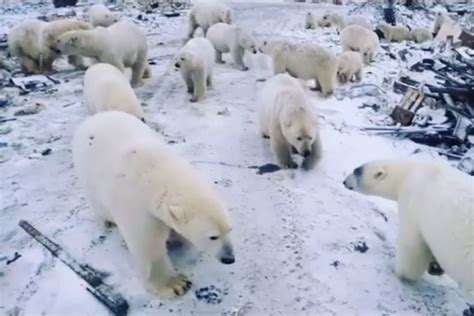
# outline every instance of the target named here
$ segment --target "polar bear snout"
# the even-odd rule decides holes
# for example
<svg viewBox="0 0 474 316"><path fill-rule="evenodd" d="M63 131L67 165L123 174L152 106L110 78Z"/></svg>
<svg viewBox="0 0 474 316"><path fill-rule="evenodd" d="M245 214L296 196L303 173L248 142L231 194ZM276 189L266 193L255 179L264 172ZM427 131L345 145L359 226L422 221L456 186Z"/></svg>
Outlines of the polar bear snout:
<svg viewBox="0 0 474 316"><path fill-rule="evenodd" d="M227 244L227 243L222 246L221 250L218 255L219 258L218 258L221 263L226 264L233 264L235 261L234 253L233 252L233 248L231 244Z"/></svg>
<svg viewBox="0 0 474 316"><path fill-rule="evenodd" d="M176 62L174 66L177 68L180 68L180 64L177 62L177 64Z"/></svg>
<svg viewBox="0 0 474 316"><path fill-rule="evenodd" d="M351 190L355 190L357 181L356 175L355 177L354 173L348 176L347 176L343 182L344 186L348 189Z"/></svg>

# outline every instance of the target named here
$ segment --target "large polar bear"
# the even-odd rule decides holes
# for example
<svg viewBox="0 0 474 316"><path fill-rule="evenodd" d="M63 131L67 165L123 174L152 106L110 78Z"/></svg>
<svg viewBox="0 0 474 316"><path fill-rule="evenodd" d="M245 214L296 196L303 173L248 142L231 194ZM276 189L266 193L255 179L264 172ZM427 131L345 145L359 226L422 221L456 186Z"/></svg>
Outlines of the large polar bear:
<svg viewBox="0 0 474 316"><path fill-rule="evenodd" d="M271 52L272 56L274 73L277 74L286 72L295 77L306 80L315 79L315 89L321 88L323 96L328 96L333 93L336 80L337 66L337 58L330 50L316 44L295 44L283 42L274 46Z"/></svg>
<svg viewBox="0 0 474 316"><path fill-rule="evenodd" d="M188 38L192 38L196 29L201 26L205 37L209 28L213 25L220 22L232 24L233 20L233 15L232 11L228 6L221 2L217 1L204 1L195 3L193 7L190 11L188 18L189 27L188 34Z"/></svg>
<svg viewBox="0 0 474 316"><path fill-rule="evenodd" d="M363 60L360 53L351 51L347 51L338 56L338 61L337 76L340 82L344 83L348 81L361 81L362 77Z"/></svg>
<svg viewBox="0 0 474 316"><path fill-rule="evenodd" d="M122 72L117 68L109 64L101 63L97 63L89 68L84 75L84 102L90 114L94 114L103 111L113 111L111 110L122 111L131 114L144 121L144 113L139 101L136 96L128 80Z"/></svg>
<svg viewBox="0 0 474 316"><path fill-rule="evenodd" d="M277 158L279 164L284 168L297 168L298 166L291 156L292 147L304 158L302 166L306 171L310 169L321 159L322 149L317 119L310 100L306 94L305 87L303 82L286 74L278 74L267 81L259 92L257 99L257 104L259 119L259 128L262 136L271 140L271 147Z"/></svg>
<svg viewBox="0 0 474 316"><path fill-rule="evenodd" d="M433 257L447 273L469 291L474 291L474 178L458 170L447 165L443 162L418 160L394 161L372 161L355 169L353 173L345 179L344 185L349 189L366 194L378 196L393 200L398 202L400 225L396 258L396 272L402 279L415 280L420 278L427 269Z"/></svg>
<svg viewBox="0 0 474 316"><path fill-rule="evenodd" d="M192 94L191 102L201 102L207 91L207 87L212 86L212 81L213 69L215 61L215 51L211 42L205 38L193 38L186 43L178 52L174 59L175 67L180 69L182 77L185 82L187 88L187 92Z"/></svg>
<svg viewBox="0 0 474 316"><path fill-rule="evenodd" d="M214 46L216 53L216 62L223 63L222 56L223 53L231 53L234 62L242 71L248 70L248 67L243 62L245 51L248 51L256 55L258 51L258 45L252 35L240 27L235 25L230 25L226 23L217 23L209 28L206 37Z"/></svg>
<svg viewBox="0 0 474 316"><path fill-rule="evenodd" d="M340 34L340 38L342 46L344 51L356 51L362 54L365 63L368 64L372 62L379 47L379 39L376 33L364 27L357 25L352 25L343 29Z"/></svg>
<svg viewBox="0 0 474 316"><path fill-rule="evenodd" d="M380 30L383 34L385 39L389 42L401 42L405 40L408 40L409 38L410 31L408 27L401 25L393 26L385 22L383 22L378 25L376 29Z"/></svg>
<svg viewBox="0 0 474 316"><path fill-rule="evenodd" d="M91 30L81 31L74 31L68 32L59 37L54 46L57 53L79 55L94 58L103 63L108 63L116 67L123 72L125 67L131 67L132 71L132 75L131 82L133 86L138 86L142 84L142 79L147 68L147 56L148 46L145 32L133 23L126 21L120 21L106 28L100 27Z"/></svg>
<svg viewBox="0 0 474 316"><path fill-rule="evenodd" d="M98 26L107 27L117 22L119 20L118 19L115 13L111 12L105 5L101 4L95 4L90 7L88 11L88 15L89 21L94 27Z"/></svg>
<svg viewBox="0 0 474 316"><path fill-rule="evenodd" d="M73 20L58 20L47 22L36 20L30 20L13 27L8 34L8 45L11 55L19 58L22 72L29 74L47 73L52 71L52 66L55 60L58 56L51 47L59 36L69 31L76 30L86 30L92 27L89 23ZM76 56L68 56L68 62L78 67L82 67L82 60Z"/></svg>
<svg viewBox="0 0 474 316"><path fill-rule="evenodd" d="M163 297L174 297L183 295L189 290L191 283L186 276L177 273L167 253L166 244L172 230L188 240L198 248L214 256L224 264L232 264L235 260L229 234L231 228L226 207L210 184L184 160L173 153L169 147L163 143L158 134L135 117L124 112L108 111L96 114L83 122L76 131L73 142L73 156L76 172L92 209L101 219L116 224L149 290Z"/></svg>
<svg viewBox="0 0 474 316"><path fill-rule="evenodd" d="M372 25L369 19L363 16L359 15L343 15L336 13L327 13L323 15L321 23L325 26L335 26L338 33L342 31L345 27L352 25L358 25L366 28L370 30L372 29Z"/></svg>
<svg viewBox="0 0 474 316"><path fill-rule="evenodd" d="M422 43L427 41L431 41L433 39L433 35L429 29L423 28L419 27L421 28L414 28L410 31L409 38L411 40L415 42L416 43Z"/></svg>

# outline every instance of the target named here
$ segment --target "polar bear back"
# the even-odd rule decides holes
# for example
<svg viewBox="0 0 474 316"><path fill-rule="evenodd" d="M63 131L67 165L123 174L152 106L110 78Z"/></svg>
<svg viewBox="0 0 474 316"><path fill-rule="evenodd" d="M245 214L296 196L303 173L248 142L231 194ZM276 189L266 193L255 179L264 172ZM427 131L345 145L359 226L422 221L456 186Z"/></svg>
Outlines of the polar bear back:
<svg viewBox="0 0 474 316"><path fill-rule="evenodd" d="M193 15L198 25L207 29L208 28L213 25L220 22L231 22L231 20L225 20L231 18L231 10L228 6L223 3L216 1L202 1L204 2L199 2L194 5L190 12L190 15Z"/></svg>
<svg viewBox="0 0 474 316"><path fill-rule="evenodd" d="M467 175L458 170L440 163L426 163L417 167L413 172L408 175L403 184L398 201L401 218L408 218L410 223L420 230L423 238L443 269L454 279L470 291L474 290L474 178Z"/></svg>
<svg viewBox="0 0 474 316"><path fill-rule="evenodd" d="M223 53L228 53L230 50L230 44L234 41L236 36L235 32L237 27L224 23L217 23L210 27L207 33L206 38L214 45L215 49Z"/></svg>
<svg viewBox="0 0 474 316"><path fill-rule="evenodd" d="M128 80L119 69L109 64L99 63L90 67L86 72L84 76L84 102L90 114L94 114L98 112L114 110L126 112L142 119L144 115L143 110Z"/></svg>

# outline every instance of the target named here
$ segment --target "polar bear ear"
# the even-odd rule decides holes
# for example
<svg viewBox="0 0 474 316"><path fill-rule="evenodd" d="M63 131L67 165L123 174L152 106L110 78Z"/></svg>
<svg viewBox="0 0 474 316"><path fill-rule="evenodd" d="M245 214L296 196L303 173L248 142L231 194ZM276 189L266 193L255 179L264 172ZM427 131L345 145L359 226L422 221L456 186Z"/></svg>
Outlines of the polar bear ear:
<svg viewBox="0 0 474 316"><path fill-rule="evenodd" d="M170 215L174 222L178 223L179 224L184 224L188 222L188 217L184 209L181 207L175 205L171 205L170 207L169 205L169 211Z"/></svg>

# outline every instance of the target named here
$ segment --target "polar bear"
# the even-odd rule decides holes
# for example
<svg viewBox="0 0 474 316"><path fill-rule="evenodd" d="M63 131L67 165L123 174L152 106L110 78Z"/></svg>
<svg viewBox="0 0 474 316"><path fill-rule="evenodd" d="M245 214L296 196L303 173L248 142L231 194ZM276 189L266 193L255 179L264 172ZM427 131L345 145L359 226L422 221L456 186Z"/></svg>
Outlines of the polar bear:
<svg viewBox="0 0 474 316"><path fill-rule="evenodd" d="M245 71L249 69L244 63L243 59L246 50L256 55L258 51L258 45L252 35L240 27L235 25L230 25L226 23L216 23L208 29L206 37L213 45L215 49L216 58L216 62L223 63L222 56L223 53L231 53L234 62L241 70Z"/></svg>
<svg viewBox="0 0 474 316"><path fill-rule="evenodd" d="M344 51L356 51L362 54L365 63L370 64L374 59L376 53L379 47L379 39L376 33L361 26L357 25L352 25L343 29L340 34L340 38L342 46Z"/></svg>
<svg viewBox="0 0 474 316"><path fill-rule="evenodd" d="M409 39L415 42L416 43L422 43L427 41L431 41L433 38L433 34L428 29L424 28L414 28L410 31L409 35Z"/></svg>
<svg viewBox="0 0 474 316"><path fill-rule="evenodd" d="M400 25L396 26L393 26L385 22L383 22L378 25L376 29L380 30L383 34L385 39L389 42L401 42L405 40L408 40L409 38L410 31L408 27Z"/></svg>
<svg viewBox="0 0 474 316"><path fill-rule="evenodd" d="M291 44L291 42L287 40L282 40L268 39L266 40L260 41L259 45L258 43L259 49L259 51L264 54L271 56L274 48L277 46L284 44Z"/></svg>
<svg viewBox="0 0 474 316"><path fill-rule="evenodd" d="M221 2L215 1L204 1L195 3L193 7L190 11L188 18L189 27L188 34L188 38L192 38L196 29L199 27L201 27L204 33L204 37L205 37L209 28L213 25L220 22L232 24L233 20L233 15L232 11L228 6Z"/></svg>
<svg viewBox="0 0 474 316"><path fill-rule="evenodd" d="M30 20L13 27L8 34L8 45L11 55L19 58L21 69L25 74L31 74L48 73L52 71L52 66L55 60L58 56L51 47L59 36L69 31L76 30L84 30L91 29L92 26L88 23L82 21L70 20L58 20L47 22L36 20ZM80 68L83 66L81 58L71 55L68 58L69 63Z"/></svg>
<svg viewBox="0 0 474 316"><path fill-rule="evenodd" d="M102 63L98 63L88 68L84 76L84 102L90 114L94 114L98 112L107 111L122 111L131 114L144 121L144 113L139 101L136 96L128 80L122 72L117 68L109 64Z"/></svg>
<svg viewBox="0 0 474 316"><path fill-rule="evenodd" d="M174 59L175 67L179 69L187 88L187 92L193 95L189 102L201 102L207 91L207 87L212 86L212 81L213 69L215 61L215 51L213 45L208 39L198 37L190 40L180 49Z"/></svg>
<svg viewBox="0 0 474 316"><path fill-rule="evenodd" d="M127 21L120 21L106 28L100 27L91 30L67 32L59 37L53 46L57 53L79 55L97 59L99 62L108 63L116 67L123 72L125 67L131 67L132 71L132 75L131 82L133 86L138 86L142 84L142 79L147 68L147 56L148 46L145 32L136 25Z"/></svg>
<svg viewBox="0 0 474 316"><path fill-rule="evenodd" d="M305 29L316 29L316 25L317 25L315 16L310 12L308 12L305 16Z"/></svg>
<svg viewBox="0 0 474 316"><path fill-rule="evenodd" d="M360 53L351 51L347 51L338 56L338 62L337 75L340 82L344 83L348 81L361 81L362 77L363 60Z"/></svg>
<svg viewBox="0 0 474 316"><path fill-rule="evenodd" d="M265 138L270 138L272 151L274 152L281 167L286 168L296 168L299 166L292 160L291 151L293 147L304 159L302 165L303 169L308 170L314 167L321 158L322 149L317 118L312 105L305 91L304 82L292 77L287 74L277 74L266 82L258 94L257 99L257 103L259 127L261 135Z"/></svg>
<svg viewBox="0 0 474 316"><path fill-rule="evenodd" d="M118 21L116 14L111 12L105 5L101 4L95 4L90 7L88 11L88 18L90 23L95 27L99 26L106 27L110 26Z"/></svg>
<svg viewBox="0 0 474 316"><path fill-rule="evenodd" d="M135 117L127 113L114 111L97 113L85 120L76 131L73 141L73 159L76 172L90 206L100 219L116 224L146 284L147 289L156 294L166 298L182 296L189 290L191 283L187 277L177 273L167 253L166 243L172 231L182 236L198 248L215 257L224 264L232 264L235 260L229 233L231 229L229 217L226 207L210 184L186 161L178 156L162 141L157 133Z"/></svg>
<svg viewBox="0 0 474 316"><path fill-rule="evenodd" d="M275 74L287 72L291 75L298 78L306 80L315 79L315 89L321 89L323 96L330 96L334 91L334 87L336 79L337 67L337 58L330 50L315 44L292 44L282 43L275 46L272 51L273 69Z"/></svg>
<svg viewBox="0 0 474 316"><path fill-rule="evenodd" d="M451 17L445 12L440 11L435 13L435 19L433 29L433 35L436 36L443 25L443 24L447 23L451 24L455 24L455 23Z"/></svg>
<svg viewBox="0 0 474 316"><path fill-rule="evenodd" d="M334 26L339 34L345 27L352 25L359 25L366 28L370 30L372 29L372 25L369 19L363 16L359 15L343 15L336 13L326 13L322 18L322 24L327 27L330 26Z"/></svg>
<svg viewBox="0 0 474 316"><path fill-rule="evenodd" d="M474 178L442 162L436 161L414 160L405 160L372 161L357 168L344 181L344 185L349 189L365 194L378 196L393 200L398 202L400 222L395 269L398 276L403 279L418 280L426 270L433 257L447 273L469 291L474 290Z"/></svg>

